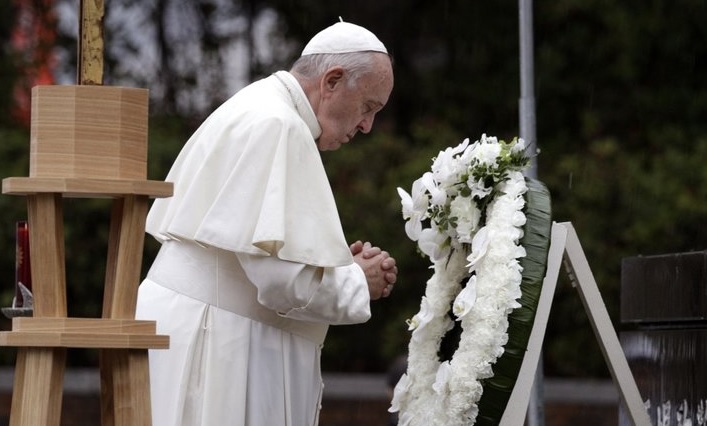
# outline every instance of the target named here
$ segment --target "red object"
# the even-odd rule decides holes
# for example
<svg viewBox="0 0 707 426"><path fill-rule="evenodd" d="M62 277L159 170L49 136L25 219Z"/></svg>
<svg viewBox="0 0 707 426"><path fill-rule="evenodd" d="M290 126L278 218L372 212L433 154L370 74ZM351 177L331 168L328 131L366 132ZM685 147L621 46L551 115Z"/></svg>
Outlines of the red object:
<svg viewBox="0 0 707 426"><path fill-rule="evenodd" d="M57 17L54 11L54 0L14 0L13 4L15 11L14 22L11 34L10 43L11 57L14 61L14 66L19 70L19 76L13 87L13 103L12 116L25 125L30 125L31 113L31 89L36 85L47 85L54 84L55 80L53 74L58 61L55 54Z"/></svg>
<svg viewBox="0 0 707 426"><path fill-rule="evenodd" d="M29 239L29 233L27 221L18 221L16 231L16 272L15 295L15 308L23 307L23 298L18 284L21 282L26 288L31 290L31 273L30 262Z"/></svg>

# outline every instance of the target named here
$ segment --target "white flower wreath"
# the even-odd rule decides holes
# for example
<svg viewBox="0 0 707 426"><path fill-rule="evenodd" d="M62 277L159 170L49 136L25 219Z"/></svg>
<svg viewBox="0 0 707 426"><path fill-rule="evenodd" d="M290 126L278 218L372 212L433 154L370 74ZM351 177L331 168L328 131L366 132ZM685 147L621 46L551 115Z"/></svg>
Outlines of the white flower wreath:
<svg viewBox="0 0 707 426"><path fill-rule="evenodd" d="M525 256L525 250L519 243L526 220L523 210L525 203L523 196L528 189L522 171L530 163L524 153L524 140L517 138L509 143L484 135L471 146L468 139L456 147L440 152L433 162L432 169L413 183L411 194L398 187L407 235L432 262L434 273L427 283L419 312L407 322L412 333L408 349L408 367L395 389L390 411L399 413L399 426L435 425L446 426L469 426L475 423L478 412L477 404L483 392L482 380L493 376L492 366L503 353L507 340L508 314L520 305L522 272L518 259ZM454 324L449 314L450 309L462 328L458 348L449 361L441 361L438 354L442 339Z"/></svg>

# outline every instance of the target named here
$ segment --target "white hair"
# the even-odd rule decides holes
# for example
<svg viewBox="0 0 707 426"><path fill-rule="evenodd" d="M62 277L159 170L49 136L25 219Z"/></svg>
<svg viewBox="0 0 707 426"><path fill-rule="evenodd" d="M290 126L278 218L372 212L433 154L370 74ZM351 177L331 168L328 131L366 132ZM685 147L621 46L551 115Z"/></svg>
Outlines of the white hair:
<svg viewBox="0 0 707 426"><path fill-rule="evenodd" d="M374 55L382 53L378 52L366 51L364 52L358 52L335 54L315 54L302 56L293 64L290 71L298 74L308 79L320 76L330 68L334 66L341 66L347 73L347 85L354 88L358 79L373 69L374 61Z"/></svg>

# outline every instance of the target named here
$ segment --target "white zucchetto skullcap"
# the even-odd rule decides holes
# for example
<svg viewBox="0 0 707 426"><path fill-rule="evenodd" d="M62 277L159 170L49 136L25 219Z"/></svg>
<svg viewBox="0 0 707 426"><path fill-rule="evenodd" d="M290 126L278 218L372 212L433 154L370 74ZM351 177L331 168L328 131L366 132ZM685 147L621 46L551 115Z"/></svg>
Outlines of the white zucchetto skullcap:
<svg viewBox="0 0 707 426"><path fill-rule="evenodd" d="M301 56L316 54L334 54L358 52L373 51L377 52L388 53L383 43L370 31L360 26L346 22L341 21L334 24L315 35L303 49Z"/></svg>

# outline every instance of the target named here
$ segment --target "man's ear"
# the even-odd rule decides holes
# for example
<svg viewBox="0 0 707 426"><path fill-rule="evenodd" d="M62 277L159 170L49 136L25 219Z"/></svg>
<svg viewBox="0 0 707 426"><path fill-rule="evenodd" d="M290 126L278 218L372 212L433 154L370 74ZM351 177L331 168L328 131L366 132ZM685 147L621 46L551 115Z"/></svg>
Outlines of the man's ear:
<svg viewBox="0 0 707 426"><path fill-rule="evenodd" d="M344 77L344 70L341 66L336 66L331 68L326 71L322 80L322 92L332 91L336 89L337 85L342 84Z"/></svg>

